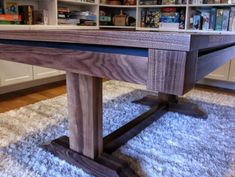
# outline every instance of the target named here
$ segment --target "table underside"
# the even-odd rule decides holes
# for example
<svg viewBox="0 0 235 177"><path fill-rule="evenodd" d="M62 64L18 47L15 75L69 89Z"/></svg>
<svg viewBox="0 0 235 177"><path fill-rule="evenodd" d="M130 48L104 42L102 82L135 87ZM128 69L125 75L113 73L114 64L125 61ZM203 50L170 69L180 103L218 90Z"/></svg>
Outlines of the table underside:
<svg viewBox="0 0 235 177"><path fill-rule="evenodd" d="M68 104L69 137L62 137L45 144L44 147L51 152L61 158L95 176L102 177L133 177L138 176L129 166L125 161L113 157L111 153L135 136L146 127L158 119L167 112L171 111L192 116L198 118L207 118L207 115L194 104L187 102L180 102L177 97L191 90L197 81L235 56L235 45L224 45L214 48L206 48L202 50L184 51L147 48L108 46L61 43L11 40L0 40L0 56L5 60L64 70L66 72ZM134 103L148 105L151 109L104 138L102 136L102 78L111 79L146 85L147 90L159 93L158 97L148 96L140 100L135 101Z"/></svg>

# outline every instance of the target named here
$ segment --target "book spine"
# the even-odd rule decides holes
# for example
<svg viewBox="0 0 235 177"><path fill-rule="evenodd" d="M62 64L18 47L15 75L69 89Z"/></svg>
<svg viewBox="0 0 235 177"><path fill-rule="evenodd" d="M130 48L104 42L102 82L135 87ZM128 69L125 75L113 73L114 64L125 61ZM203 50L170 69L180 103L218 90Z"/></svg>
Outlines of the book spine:
<svg viewBox="0 0 235 177"><path fill-rule="evenodd" d="M212 8L210 12L210 22L209 29L214 30L215 30L216 24L216 10L217 12L216 8Z"/></svg>
<svg viewBox="0 0 235 177"><path fill-rule="evenodd" d="M223 16L223 9L217 9L216 18L216 26L215 30L217 31L221 31L222 30Z"/></svg>
<svg viewBox="0 0 235 177"><path fill-rule="evenodd" d="M202 12L202 30L209 30L209 25L210 17L210 13L208 12Z"/></svg>
<svg viewBox="0 0 235 177"><path fill-rule="evenodd" d="M23 6L18 6L19 15L21 15L22 19L21 24L32 25L33 23L33 6L30 6L27 5Z"/></svg>
<svg viewBox="0 0 235 177"><path fill-rule="evenodd" d="M229 9L224 9L222 23L222 31L227 31L229 26L229 17L230 13Z"/></svg>
<svg viewBox="0 0 235 177"><path fill-rule="evenodd" d="M229 31L235 31L235 7L231 7L230 12L229 26Z"/></svg>

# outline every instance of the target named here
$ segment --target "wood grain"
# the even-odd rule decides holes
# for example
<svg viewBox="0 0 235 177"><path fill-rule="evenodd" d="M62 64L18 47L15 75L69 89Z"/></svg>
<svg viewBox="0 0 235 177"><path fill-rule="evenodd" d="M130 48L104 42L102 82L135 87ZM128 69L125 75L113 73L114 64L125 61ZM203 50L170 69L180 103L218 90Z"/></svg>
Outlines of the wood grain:
<svg viewBox="0 0 235 177"><path fill-rule="evenodd" d="M231 44L235 44L235 35L229 34L194 33L164 32L157 32L135 31L130 31L98 30L0 30L0 39L26 40L33 41L41 41L60 42L73 43L88 44L107 45L116 46L137 47L144 48L163 49L170 50L191 51Z"/></svg>
<svg viewBox="0 0 235 177"><path fill-rule="evenodd" d="M184 84L184 90L183 92L184 94L191 90L195 85L196 83L196 77L198 58L198 51L190 51L192 52L187 52L187 57L185 69Z"/></svg>
<svg viewBox="0 0 235 177"><path fill-rule="evenodd" d="M187 52L161 50L149 49L148 75L147 82L147 89L152 91L156 91L171 94L178 95L182 95L184 92L184 83L186 62L187 58Z"/></svg>
<svg viewBox="0 0 235 177"><path fill-rule="evenodd" d="M66 72L67 84L68 108L69 129L70 133L70 148L73 150L93 159L99 155L103 152L102 117L102 81L100 78L96 78L88 76L80 75L74 73Z"/></svg>
<svg viewBox="0 0 235 177"><path fill-rule="evenodd" d="M5 60L23 63L46 67L63 70L71 72L103 78L125 81L135 83L144 84L146 83L147 63L148 61L147 57L142 57L126 55L105 53L97 52L84 51L80 51L68 49L53 48L39 47L28 46L14 45L10 45L0 44L0 54L1 58Z"/></svg>
<svg viewBox="0 0 235 177"><path fill-rule="evenodd" d="M139 177L135 172L135 171L130 168L128 163L125 161L117 158L105 153L103 153L99 156L93 160L93 159L88 158L70 149L69 148L69 138L65 136L64 136L43 145L43 149L44 148L49 151L53 154L73 165L79 168L81 168L86 172L96 177Z"/></svg>
<svg viewBox="0 0 235 177"><path fill-rule="evenodd" d="M178 33L160 32L162 33L154 32L149 32L127 31L101 30L22 30L14 31L10 30L8 31L0 31L0 39L5 39L37 41L63 42L69 43L90 44L114 46L136 47L143 48L153 48L178 50L187 51L190 49L190 39L191 35L186 33Z"/></svg>
<svg viewBox="0 0 235 177"><path fill-rule="evenodd" d="M215 49L215 51L210 51L210 53L200 56L198 60L197 66L196 77L196 81L200 80L201 79L216 69L224 64L228 61L233 59L235 56L235 45L233 46L227 47L223 49Z"/></svg>
<svg viewBox="0 0 235 177"><path fill-rule="evenodd" d="M75 167L81 168L86 172L97 177L119 177L119 176L116 171L113 170L99 163L72 150L68 148L68 145L66 141L66 137L62 137L62 138L57 139L43 145L44 148L49 151L53 154L61 159L66 161L72 165L77 166Z"/></svg>
<svg viewBox="0 0 235 177"><path fill-rule="evenodd" d="M225 46L235 44L235 35L233 34L213 34L209 33L201 34L197 33L199 34L192 34L191 37L191 45L190 49L191 51L203 49L213 48L221 46Z"/></svg>

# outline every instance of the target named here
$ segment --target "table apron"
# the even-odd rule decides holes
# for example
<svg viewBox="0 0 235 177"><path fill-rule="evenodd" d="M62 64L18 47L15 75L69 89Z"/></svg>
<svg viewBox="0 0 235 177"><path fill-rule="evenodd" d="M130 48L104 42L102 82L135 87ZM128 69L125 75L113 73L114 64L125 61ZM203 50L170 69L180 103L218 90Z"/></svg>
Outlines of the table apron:
<svg viewBox="0 0 235 177"><path fill-rule="evenodd" d="M145 85L147 78L147 69L148 57L130 55L106 53L90 51L82 51L69 49L53 48L41 47L29 46L5 44L0 44L0 58L4 60L28 64L62 70L74 73L103 78L124 81Z"/></svg>

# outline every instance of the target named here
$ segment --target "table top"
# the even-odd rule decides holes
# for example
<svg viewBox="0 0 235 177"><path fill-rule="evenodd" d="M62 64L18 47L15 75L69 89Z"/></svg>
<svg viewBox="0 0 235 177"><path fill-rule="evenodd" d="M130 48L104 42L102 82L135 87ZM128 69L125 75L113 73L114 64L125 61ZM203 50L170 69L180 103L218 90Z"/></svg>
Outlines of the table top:
<svg viewBox="0 0 235 177"><path fill-rule="evenodd" d="M0 40L13 40L36 41L74 43L84 44L101 45L129 47L146 48L160 49L167 50L190 51L223 46L235 44L235 34L224 34L202 33L171 32L154 32L132 31L123 31L101 30L2 30L0 33Z"/></svg>

